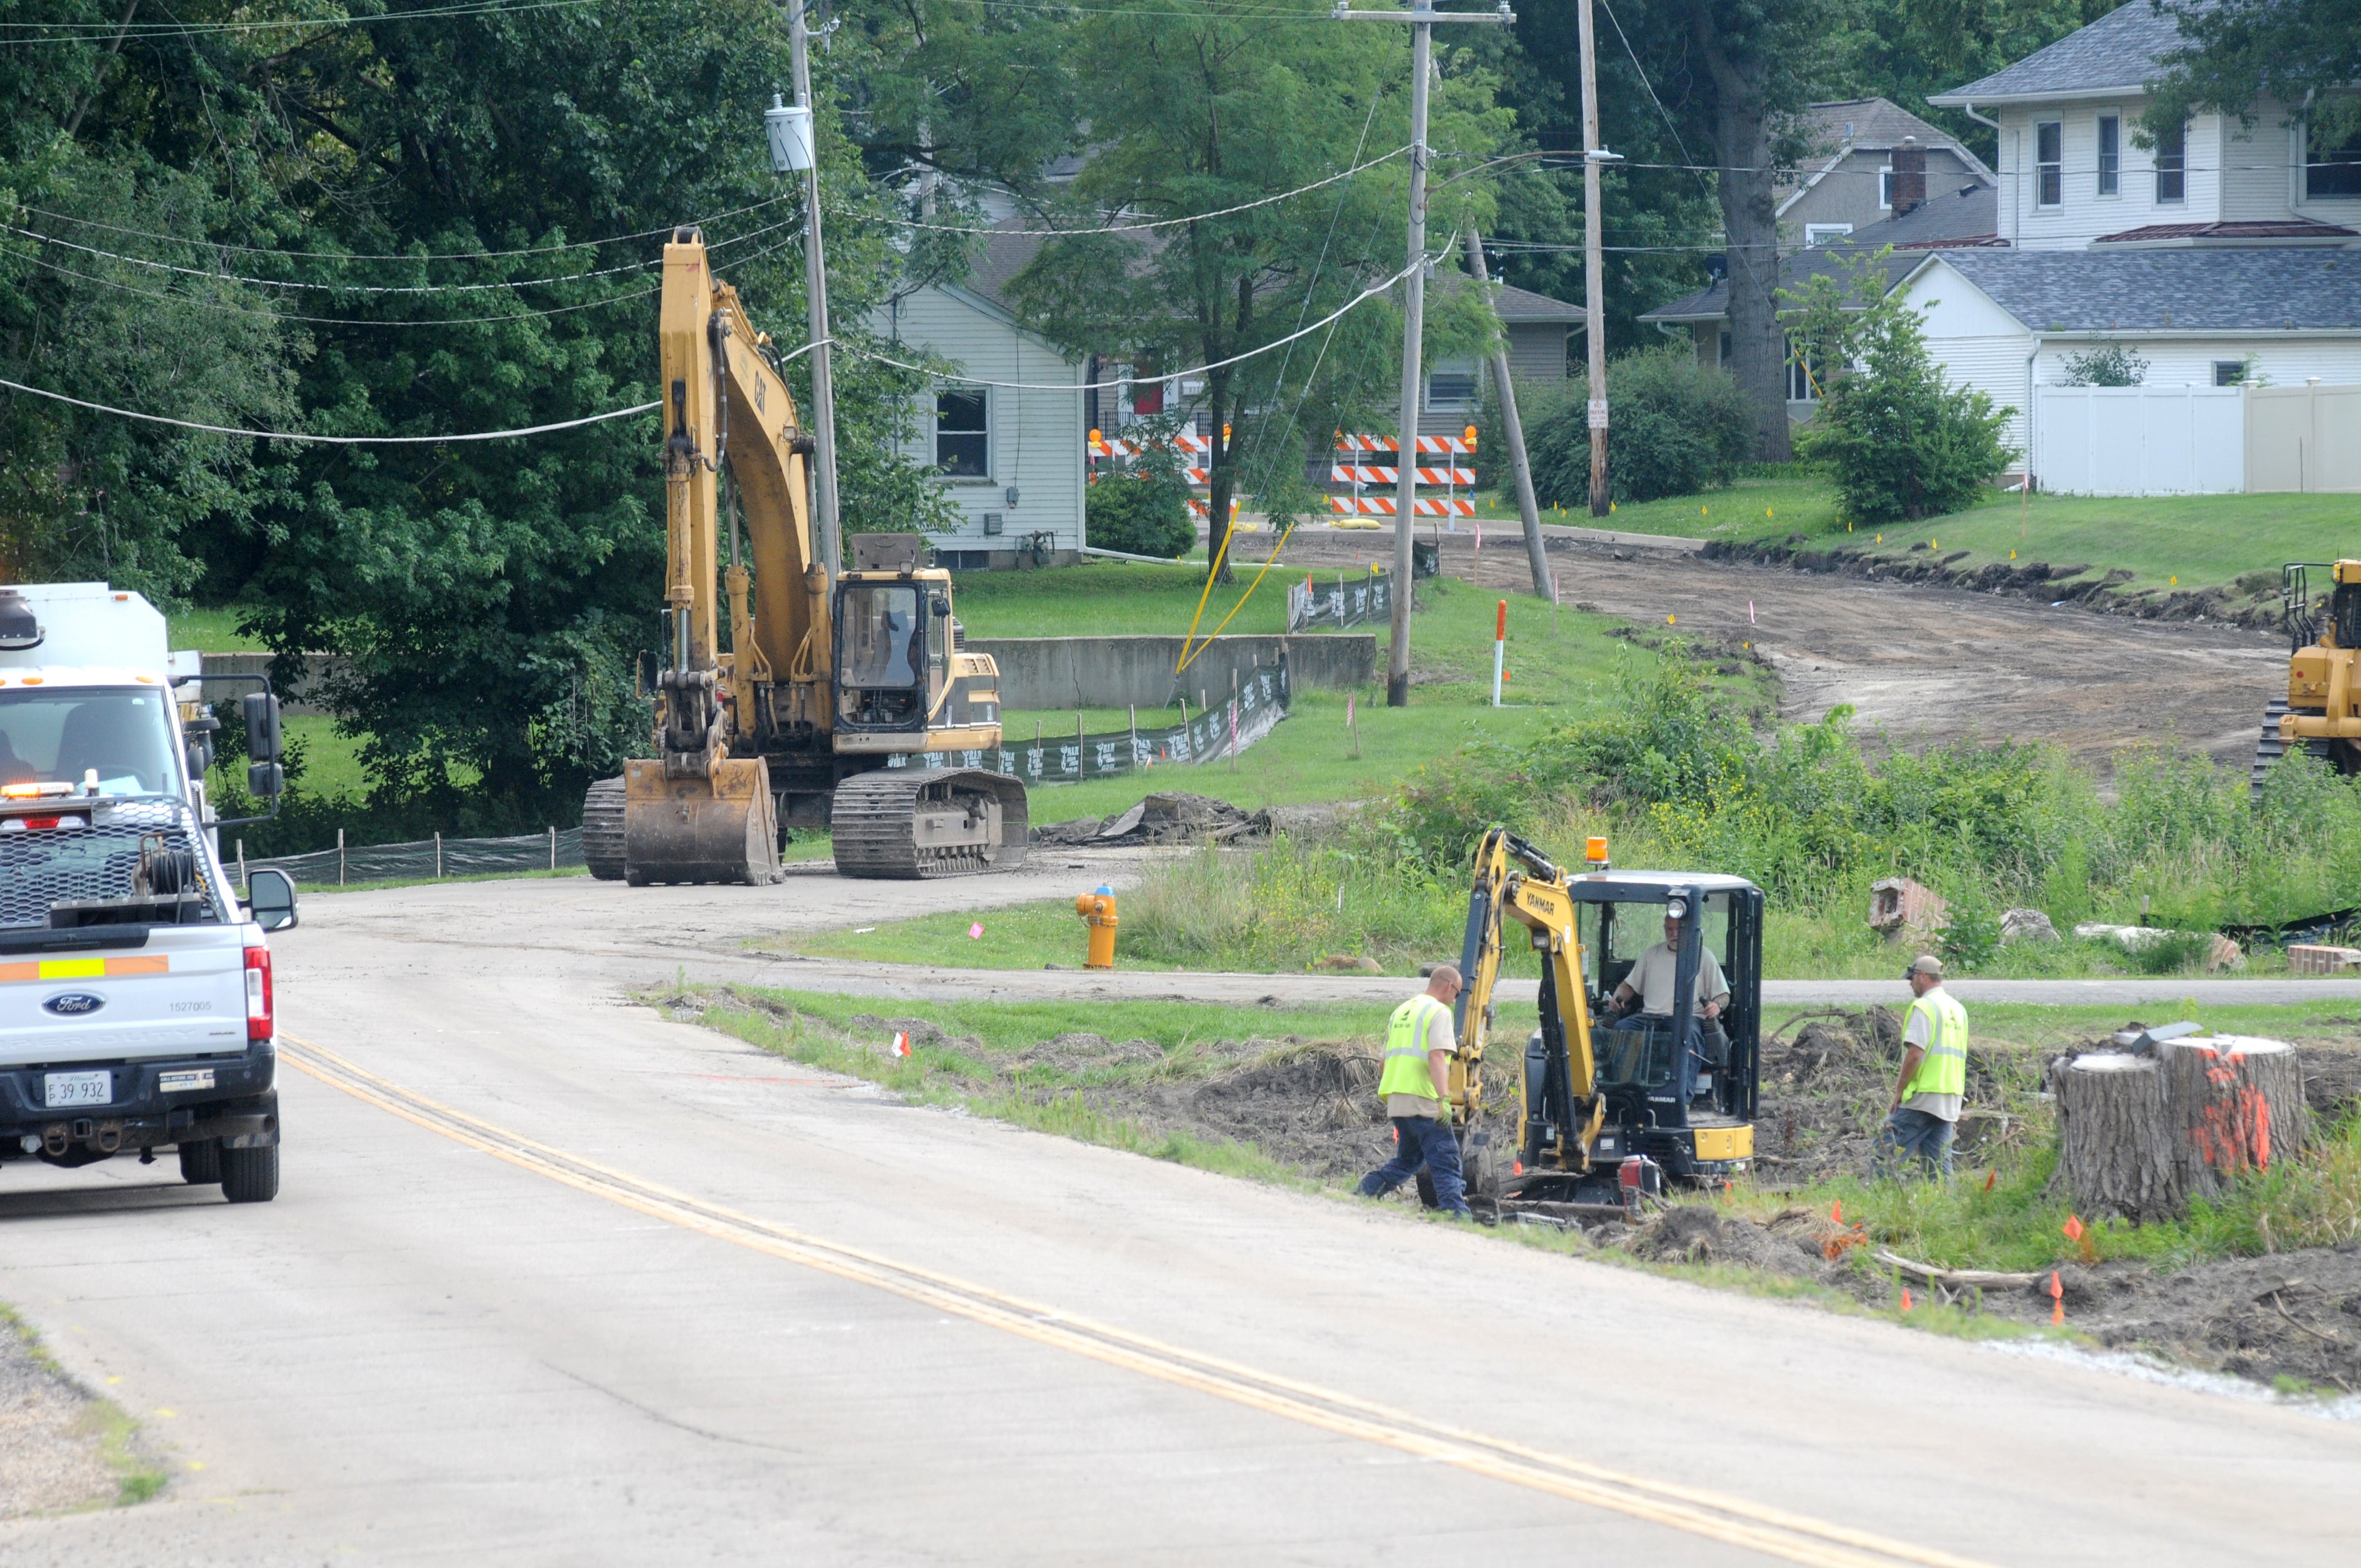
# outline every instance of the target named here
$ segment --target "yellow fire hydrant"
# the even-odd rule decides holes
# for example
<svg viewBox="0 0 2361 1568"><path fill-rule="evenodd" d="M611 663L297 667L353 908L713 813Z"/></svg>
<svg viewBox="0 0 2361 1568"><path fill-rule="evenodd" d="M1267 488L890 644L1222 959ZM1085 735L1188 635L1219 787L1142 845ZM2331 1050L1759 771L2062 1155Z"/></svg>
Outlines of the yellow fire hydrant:
<svg viewBox="0 0 2361 1568"><path fill-rule="evenodd" d="M1112 970L1115 966L1115 952L1118 920L1115 899L1110 885L1103 884L1093 893L1077 896L1074 906L1088 928L1085 969Z"/></svg>

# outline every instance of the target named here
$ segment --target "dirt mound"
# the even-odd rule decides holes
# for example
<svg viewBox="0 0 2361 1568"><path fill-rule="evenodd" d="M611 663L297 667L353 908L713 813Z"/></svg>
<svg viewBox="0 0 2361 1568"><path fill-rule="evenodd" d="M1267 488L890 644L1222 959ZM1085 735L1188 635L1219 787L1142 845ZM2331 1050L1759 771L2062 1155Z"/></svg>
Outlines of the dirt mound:
<svg viewBox="0 0 2361 1568"><path fill-rule="evenodd" d="M1764 1181L1774 1185L1869 1168L1903 1056L1901 1016L1886 1007L1861 1011L1837 1009L1797 1015L1763 1040L1756 1149ZM2041 1064L2024 1052L1971 1047L1968 1062L1967 1102L1954 1150L1961 1160L1989 1157L2002 1146L2026 1138L2047 1116L2038 1096Z"/></svg>
<svg viewBox="0 0 2361 1568"><path fill-rule="evenodd" d="M1049 1067L1067 1071L1087 1070L1097 1068L1162 1063L1166 1058L1163 1048L1152 1041L1140 1037L1115 1043L1095 1033L1070 1032L1053 1037L1018 1055L1014 1064L1022 1068Z"/></svg>
<svg viewBox="0 0 2361 1568"><path fill-rule="evenodd" d="M1154 792L1125 811L1107 817L1084 817L1040 827L1033 834L1034 842L1050 845L1154 845L1225 842L1239 838L1267 836L1272 829L1273 818L1268 811L1247 812L1226 801L1190 792Z"/></svg>

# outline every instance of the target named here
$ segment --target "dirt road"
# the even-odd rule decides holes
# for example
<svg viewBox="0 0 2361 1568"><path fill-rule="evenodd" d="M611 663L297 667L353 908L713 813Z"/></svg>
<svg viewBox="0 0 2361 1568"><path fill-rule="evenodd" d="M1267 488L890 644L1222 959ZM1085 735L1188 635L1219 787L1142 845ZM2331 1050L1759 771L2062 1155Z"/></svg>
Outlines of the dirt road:
<svg viewBox="0 0 2361 1568"><path fill-rule="evenodd" d="M2054 741L2103 773L2125 745L2180 742L2242 772L2251 763L2262 711L2283 675L2284 645L2269 635L2214 624L2145 622L2010 597L1877 583L1785 569L1711 562L1686 551L1590 545L1554 532L1550 543L1562 600L1713 642L1751 643L1782 678L1781 717L1814 720L1839 703L1852 705L1863 730L1881 729L1900 745L1979 737ZM1439 535L1447 575L1514 593L1531 587L1521 540L1513 531L1490 530L1479 556L1473 532ZM1321 532L1286 546L1282 563L1335 567L1386 555L1391 534ZM1258 560L1268 543L1239 552Z"/></svg>

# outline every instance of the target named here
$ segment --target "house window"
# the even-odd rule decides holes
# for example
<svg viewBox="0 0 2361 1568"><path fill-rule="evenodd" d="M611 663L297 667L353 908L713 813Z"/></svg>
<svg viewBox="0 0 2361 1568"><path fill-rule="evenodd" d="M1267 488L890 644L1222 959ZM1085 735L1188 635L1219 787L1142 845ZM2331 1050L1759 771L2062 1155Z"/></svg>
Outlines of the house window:
<svg viewBox="0 0 2361 1568"><path fill-rule="evenodd" d="M1817 400L1818 391L1816 383L1816 373L1809 356L1800 351L1790 337L1788 345L1787 375L1788 383L1787 397L1790 401L1806 402Z"/></svg>
<svg viewBox="0 0 2361 1568"><path fill-rule="evenodd" d="M1437 362L1427 376L1426 406L1430 411L1465 410L1474 406L1477 398L1478 380L1477 362L1471 359Z"/></svg>
<svg viewBox="0 0 2361 1568"><path fill-rule="evenodd" d="M2185 201L2186 124L2158 133L2155 153L2156 201L2160 203L2176 203Z"/></svg>
<svg viewBox="0 0 2361 1568"><path fill-rule="evenodd" d="M1882 210L1891 210L1893 203L1894 170L1889 165L1879 170L1879 205Z"/></svg>
<svg viewBox="0 0 2361 1568"><path fill-rule="evenodd" d="M2117 196L2120 192L2120 118L2113 114L2097 118L2097 154L2096 158L2097 192L2100 196Z"/></svg>
<svg viewBox="0 0 2361 1568"><path fill-rule="evenodd" d="M2246 378L2247 371L2246 360L2217 360L2213 362L2213 384L2216 387L2235 387Z"/></svg>
<svg viewBox="0 0 2361 1568"><path fill-rule="evenodd" d="M2330 147L2317 130L2308 129L2305 189L2307 200L2361 197L2361 132L2357 132L2338 146Z"/></svg>
<svg viewBox="0 0 2361 1568"><path fill-rule="evenodd" d="M936 413L935 464L948 477L982 478L989 477L989 426L987 392L982 389L939 393Z"/></svg>
<svg viewBox="0 0 2361 1568"><path fill-rule="evenodd" d="M1850 223L1835 223L1831 224L1806 224L1805 228L1806 247L1816 247L1834 238L1849 236L1854 227Z"/></svg>
<svg viewBox="0 0 2361 1568"><path fill-rule="evenodd" d="M2042 122L2036 125L2036 154L2037 205L2049 207L2059 206L2062 201L2062 122Z"/></svg>
<svg viewBox="0 0 2361 1568"><path fill-rule="evenodd" d="M1730 359L1732 342L1732 334L1728 330L1721 330L1719 334L1719 356L1717 362L1718 367L1726 367Z"/></svg>

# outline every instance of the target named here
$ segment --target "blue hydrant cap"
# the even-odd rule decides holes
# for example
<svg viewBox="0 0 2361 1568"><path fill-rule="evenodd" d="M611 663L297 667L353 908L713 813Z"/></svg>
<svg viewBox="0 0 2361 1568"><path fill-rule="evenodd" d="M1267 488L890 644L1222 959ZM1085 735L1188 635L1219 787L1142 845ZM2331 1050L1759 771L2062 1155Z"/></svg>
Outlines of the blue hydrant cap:
<svg viewBox="0 0 2361 1568"><path fill-rule="evenodd" d="M1094 894L1111 896L1113 895L1113 890L1110 884L1102 884L1094 890Z"/></svg>

